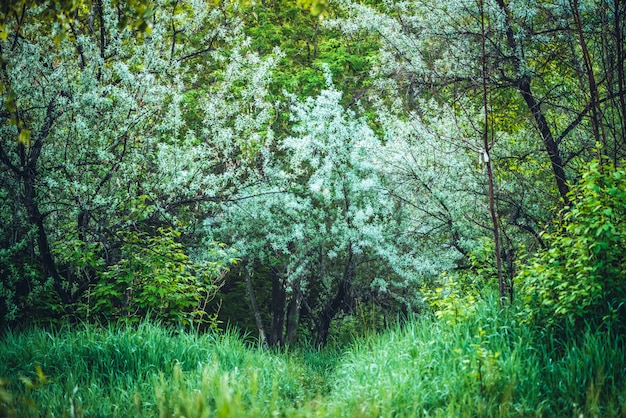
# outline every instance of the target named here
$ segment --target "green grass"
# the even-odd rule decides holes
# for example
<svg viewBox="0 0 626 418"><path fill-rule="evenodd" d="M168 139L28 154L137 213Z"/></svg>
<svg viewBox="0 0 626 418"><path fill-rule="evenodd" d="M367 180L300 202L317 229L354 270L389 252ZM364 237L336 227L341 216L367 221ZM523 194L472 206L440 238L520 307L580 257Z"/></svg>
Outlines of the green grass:
<svg viewBox="0 0 626 418"><path fill-rule="evenodd" d="M0 416L83 416L87 417L136 416L234 417L291 416L311 417L514 416L608 417L626 416L626 356L623 337L590 329L559 337L518 324L513 314L500 312L494 300L482 301L475 314L455 324L430 318L418 318L379 335L361 339L343 348L331 347L324 350L296 349L282 353L251 346L234 332L200 335L171 332L159 326L147 323L132 327L69 326L54 332L37 329L19 333L8 332L0 341L0 376L5 376L0 391Z"/></svg>
<svg viewBox="0 0 626 418"><path fill-rule="evenodd" d="M345 416L391 417L412 416L581 416L626 416L626 353L624 349L624 339L588 329L564 342L547 333L532 332L529 327L517 324L513 315L499 310L495 301L481 302L475 316L456 324L428 319L416 320L371 340L356 342L345 355L334 373L334 384L329 399L335 412L348 411Z"/></svg>
<svg viewBox="0 0 626 418"><path fill-rule="evenodd" d="M293 408L327 390L325 371L307 366L306 358L300 354L278 354L248 346L238 335L229 331L219 334L196 335L185 333L172 333L159 326L145 323L136 327L98 328L90 326L67 327L53 333L38 329L18 334L8 333L0 343L0 376L5 376L4 396L11 394L12 400L6 401L4 414L19 416L55 416L70 415L72 406L84 416L120 416L181 415L184 404L192 406L196 412L192 416L211 416L217 411L225 411L230 407L232 413L220 416L236 416L235 408L246 409L262 415L269 415L275 410ZM46 382L36 375L39 367L46 376Z"/></svg>

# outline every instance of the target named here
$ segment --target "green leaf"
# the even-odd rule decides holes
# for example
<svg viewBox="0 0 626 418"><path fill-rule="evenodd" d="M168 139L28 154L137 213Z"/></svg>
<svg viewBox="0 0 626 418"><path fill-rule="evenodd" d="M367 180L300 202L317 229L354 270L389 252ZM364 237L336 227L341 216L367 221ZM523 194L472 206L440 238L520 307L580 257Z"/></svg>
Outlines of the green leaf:
<svg viewBox="0 0 626 418"><path fill-rule="evenodd" d="M29 129L23 128L22 128L19 134L18 142L22 144L26 147L30 147L31 133Z"/></svg>

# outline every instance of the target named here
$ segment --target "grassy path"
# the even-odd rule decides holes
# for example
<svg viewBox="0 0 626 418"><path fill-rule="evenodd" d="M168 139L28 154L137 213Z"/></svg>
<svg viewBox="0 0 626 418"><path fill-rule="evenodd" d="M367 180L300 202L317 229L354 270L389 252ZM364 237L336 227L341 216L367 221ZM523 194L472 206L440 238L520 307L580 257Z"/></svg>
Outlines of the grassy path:
<svg viewBox="0 0 626 418"><path fill-rule="evenodd" d="M53 416L118 417L139 416L231 417L294 416L312 417L487 416L626 416L626 357L623 337L592 330L562 338L537 333L498 312L495 303L484 301L474 315L458 323L425 318L416 320L380 335L359 339L349 346L319 351L296 349L284 353L252 347L233 332L200 335L173 332L147 323L132 327L99 328L90 326L67 327L55 332L36 329L21 333L7 333L0 340L0 416Z"/></svg>

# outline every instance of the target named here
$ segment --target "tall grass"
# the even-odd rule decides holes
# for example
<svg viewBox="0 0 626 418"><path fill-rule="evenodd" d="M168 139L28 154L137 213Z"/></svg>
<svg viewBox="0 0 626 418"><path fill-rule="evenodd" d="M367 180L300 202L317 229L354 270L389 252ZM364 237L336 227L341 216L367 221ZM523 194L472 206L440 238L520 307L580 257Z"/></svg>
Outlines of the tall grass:
<svg viewBox="0 0 626 418"><path fill-rule="evenodd" d="M511 311L501 311L495 299L481 302L472 316L461 322L452 323L426 318L417 319L380 336L355 343L346 354L335 372L334 385L327 402L334 416L402 417L417 416L492 416L496 417L519 416L590 416L607 417L626 416L626 354L623 337L587 328L578 335L571 335L565 342L553 335L519 324Z"/></svg>
<svg viewBox="0 0 626 418"><path fill-rule="evenodd" d="M300 349L280 353L248 345L234 332L201 335L174 333L156 325L145 323L135 327L98 328L89 326L67 327L55 332L37 329L17 334L8 332L0 341L0 376L6 377L0 388L0 416L142 416L229 417L300 416L304 417L521 416L571 416L626 417L626 356L623 336L589 328L564 338L520 324L511 311L501 312L496 301L488 299L479 303L472 315L455 323L426 317L417 318L384 333L357 340L348 346L320 351Z"/></svg>
<svg viewBox="0 0 626 418"><path fill-rule="evenodd" d="M0 342L0 375L6 379L0 398L0 416L59 416L82 415L92 417L130 416L212 416L219 411L221 416L237 416L244 409L258 415L270 416L274 411L293 409L327 389L325 370L309 366L301 354L279 354L248 346L235 332L200 335L171 332L157 325L144 323L134 328L128 327L98 328L90 326L66 327L56 332L35 329L19 334L7 333ZM196 412L190 415L186 408ZM37 374L40 369L45 376Z"/></svg>

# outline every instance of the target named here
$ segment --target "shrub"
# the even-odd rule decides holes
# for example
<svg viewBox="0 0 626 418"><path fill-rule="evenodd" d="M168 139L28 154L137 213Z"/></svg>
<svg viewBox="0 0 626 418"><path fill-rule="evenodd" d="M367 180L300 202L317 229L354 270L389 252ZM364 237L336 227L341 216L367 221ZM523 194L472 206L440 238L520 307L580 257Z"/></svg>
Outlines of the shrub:
<svg viewBox="0 0 626 418"><path fill-rule="evenodd" d="M213 298L221 283L222 276L237 259L206 262L201 264L195 263L189 258L182 243L178 242L181 233L170 228L159 228L157 235L151 236L134 231L125 232L126 236L121 251L121 259L102 274L102 279L87 293L89 314L97 314L106 318L117 317L136 322L150 313L151 317L167 324L187 325L205 323L215 326L216 316L207 316L205 309L208 302ZM217 245L209 249L216 257L225 258L226 254L221 246Z"/></svg>
<svg viewBox="0 0 626 418"><path fill-rule="evenodd" d="M546 235L545 240L550 246L536 255L520 270L517 281L521 284L525 313L529 319L537 320L540 324L551 325L561 324L565 321L578 325L587 320L592 322L619 321L623 327L626 311L624 305L626 293L626 170L607 165L603 166L597 161L593 161L579 183L570 191L571 206L563 211L560 226L555 233Z"/></svg>

